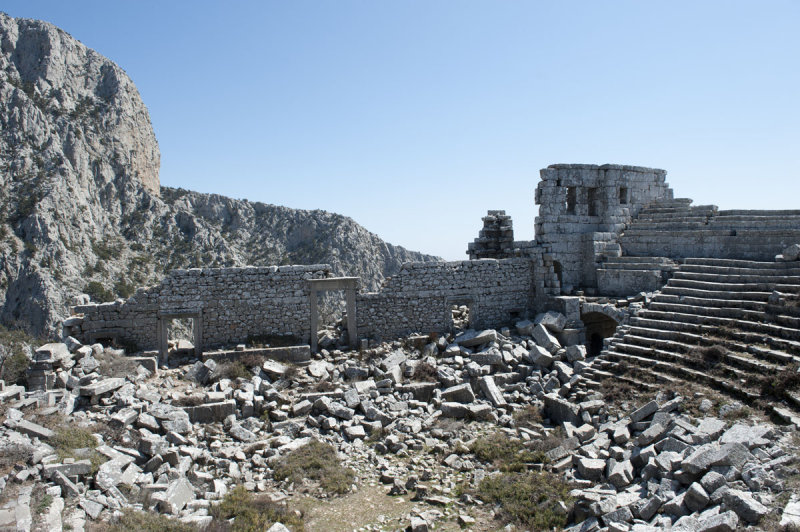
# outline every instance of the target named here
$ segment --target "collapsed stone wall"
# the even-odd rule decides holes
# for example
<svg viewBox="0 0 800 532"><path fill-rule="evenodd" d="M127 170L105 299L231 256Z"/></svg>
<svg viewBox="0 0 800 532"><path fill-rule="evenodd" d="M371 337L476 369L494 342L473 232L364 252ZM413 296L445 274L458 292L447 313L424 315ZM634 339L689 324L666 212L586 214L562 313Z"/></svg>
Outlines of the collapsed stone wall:
<svg viewBox="0 0 800 532"><path fill-rule="evenodd" d="M606 256L618 256L622 252L616 238L642 207L655 200L672 198L673 193L665 181L666 171L635 166L611 165L557 164L540 171L541 179L537 187L535 201L540 207L535 223L536 243L543 246L553 258L564 292L569 293L573 288L596 287L596 271L599 261Z"/></svg>
<svg viewBox="0 0 800 532"><path fill-rule="evenodd" d="M544 280L536 278L543 270L536 268L533 259L487 259L441 263L412 263L404 265L398 274L386 280L380 292L359 294L356 299L358 311L358 336L379 339L391 339L415 332L444 332L452 330L451 304L467 304L470 308L470 325L474 328L490 327L525 317L534 304L537 281L544 290Z"/></svg>
<svg viewBox="0 0 800 532"><path fill-rule="evenodd" d="M141 350L159 349L159 319L168 319L172 316L197 314L201 316L202 333L200 337L203 348L242 342L253 336L278 335L289 334L307 342L310 328L310 320L308 280L330 277L330 267L326 265L188 269L171 271L158 286L138 292L128 300L102 304L79 305L74 308L74 313L84 317L67 321L71 334L80 340L86 342L105 337L113 337L123 343L133 344Z"/></svg>

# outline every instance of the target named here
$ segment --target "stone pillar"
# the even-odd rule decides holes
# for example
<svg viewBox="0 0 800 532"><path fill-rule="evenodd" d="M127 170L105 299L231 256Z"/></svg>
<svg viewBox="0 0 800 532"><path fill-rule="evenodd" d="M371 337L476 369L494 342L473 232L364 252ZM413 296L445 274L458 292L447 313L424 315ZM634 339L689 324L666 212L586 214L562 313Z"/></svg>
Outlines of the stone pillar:
<svg viewBox="0 0 800 532"><path fill-rule="evenodd" d="M318 307L317 298L318 291L311 287L309 294L310 328L310 345L312 353L317 351L317 345L318 337L317 339L318 317Z"/></svg>
<svg viewBox="0 0 800 532"><path fill-rule="evenodd" d="M352 286L346 289L346 302L347 324L349 343L351 349L355 349L357 346L357 327L356 310L355 291L355 287Z"/></svg>
<svg viewBox="0 0 800 532"><path fill-rule="evenodd" d="M193 339L195 355L199 358L202 354L203 322L202 311L199 311L196 317L193 318Z"/></svg>
<svg viewBox="0 0 800 532"><path fill-rule="evenodd" d="M168 362L168 330L167 319L163 317L158 317L158 335L159 357L159 363L165 366Z"/></svg>

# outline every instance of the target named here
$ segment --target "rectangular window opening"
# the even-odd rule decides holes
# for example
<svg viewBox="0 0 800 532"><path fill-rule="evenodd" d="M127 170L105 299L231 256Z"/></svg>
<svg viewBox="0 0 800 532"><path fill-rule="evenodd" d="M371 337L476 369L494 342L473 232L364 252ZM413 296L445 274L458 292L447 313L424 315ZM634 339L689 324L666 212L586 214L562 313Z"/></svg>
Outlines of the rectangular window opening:
<svg viewBox="0 0 800 532"><path fill-rule="evenodd" d="M588 216L597 216L597 204L596 206L597 198L597 188L589 188L587 196L588 210Z"/></svg>
<svg viewBox="0 0 800 532"><path fill-rule="evenodd" d="M567 187L566 210L567 214L575 214L576 198L576 187Z"/></svg>
<svg viewBox="0 0 800 532"><path fill-rule="evenodd" d="M628 191L627 187L620 187L619 190L619 203L622 204L627 204L628 202Z"/></svg>

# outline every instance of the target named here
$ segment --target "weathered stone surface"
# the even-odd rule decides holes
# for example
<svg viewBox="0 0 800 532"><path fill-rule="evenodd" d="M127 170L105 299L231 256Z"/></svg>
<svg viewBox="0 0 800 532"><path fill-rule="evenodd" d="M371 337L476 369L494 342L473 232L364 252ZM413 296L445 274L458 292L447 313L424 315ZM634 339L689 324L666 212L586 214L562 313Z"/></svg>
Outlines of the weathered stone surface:
<svg viewBox="0 0 800 532"><path fill-rule="evenodd" d="M505 406L507 403L492 377L490 376L486 376L479 379L479 385L485 397L496 407Z"/></svg>
<svg viewBox="0 0 800 532"><path fill-rule="evenodd" d="M582 477L588 480L598 481L602 479L606 464L604 460L585 458L577 458L577 470Z"/></svg>
<svg viewBox="0 0 800 532"><path fill-rule="evenodd" d="M773 428L767 425L756 425L752 426L739 423L735 425L726 431L722 435L719 441L723 444L737 443L745 445L751 449L757 446L766 445L770 442L769 438L773 431Z"/></svg>
<svg viewBox="0 0 800 532"><path fill-rule="evenodd" d="M85 396L96 396L111 392L121 387L125 384L125 379L121 378L107 378L86 386L81 386L80 391L80 395Z"/></svg>
<svg viewBox="0 0 800 532"><path fill-rule="evenodd" d="M731 489L726 491L724 498L725 505L733 511L742 519L749 523L754 524L758 523L762 517L768 513L769 509L754 499L750 493L744 491Z"/></svg>
<svg viewBox="0 0 800 532"><path fill-rule="evenodd" d="M654 414L658 409L658 403L655 401L651 401L649 402L633 412L629 416L632 423L636 423L645 419Z"/></svg>
<svg viewBox="0 0 800 532"><path fill-rule="evenodd" d="M563 331L568 319L563 314L549 310L548 312L537 315L534 320L535 325L541 324L550 331L554 333L559 333Z"/></svg>
<svg viewBox="0 0 800 532"><path fill-rule="evenodd" d="M551 353L555 354L561 347L557 339L546 329L544 325L538 324L533 331L533 336L538 345L549 351Z"/></svg>
<svg viewBox="0 0 800 532"><path fill-rule="evenodd" d="M575 424L580 423L579 408L578 406L562 398L555 394L547 394L544 396L545 410L545 414L555 423L567 422Z"/></svg>
<svg viewBox="0 0 800 532"><path fill-rule="evenodd" d="M454 386L446 389L442 391L442 399L445 401L463 403L470 403L475 400L475 396L469 383Z"/></svg>
<svg viewBox="0 0 800 532"><path fill-rule="evenodd" d="M184 478L180 478L170 483L164 495L164 499L161 503L165 512L170 513L174 515L179 513L186 505L195 498L194 492L190 483Z"/></svg>
<svg viewBox="0 0 800 532"><path fill-rule="evenodd" d="M458 344L465 347L473 347L493 342L497 340L497 331L491 329L480 331L468 331L457 337L454 341Z"/></svg>

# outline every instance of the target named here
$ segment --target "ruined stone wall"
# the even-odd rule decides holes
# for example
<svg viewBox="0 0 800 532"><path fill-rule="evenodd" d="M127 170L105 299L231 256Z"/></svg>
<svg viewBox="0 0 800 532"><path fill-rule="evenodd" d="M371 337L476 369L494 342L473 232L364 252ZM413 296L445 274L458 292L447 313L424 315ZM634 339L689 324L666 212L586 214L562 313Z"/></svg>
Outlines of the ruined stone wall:
<svg viewBox="0 0 800 532"><path fill-rule="evenodd" d="M544 247L556 263L556 273L560 275L563 292L568 292L573 288L596 287L596 264L605 257L621 255L621 249L616 240L619 234L644 205L655 200L672 198L672 191L665 182L666 171L634 166L610 165L583 165L557 164L541 170L541 179L536 191L536 203L541 206L535 224L536 242Z"/></svg>
<svg viewBox="0 0 800 532"><path fill-rule="evenodd" d="M471 327L478 328L496 326L525 316L531 307L535 292L535 272L534 261L527 259L481 259L483 260L442 263L406 263L398 274L386 280L380 292L359 294L357 298L358 318L358 336L380 339L391 339L415 332L444 332L452 330L451 304L466 304L470 307Z"/></svg>
<svg viewBox="0 0 800 532"><path fill-rule="evenodd" d="M201 313L202 317L202 348L244 342L249 336L279 335L290 334L307 342L310 328L309 291L306 280L330 277L330 267L325 265L175 270L170 272L158 286L140 291L125 302L76 306L74 312L83 315L83 320L71 329L80 341L90 341L97 337L115 336L122 342L135 344L139 349L158 349L158 315Z"/></svg>

